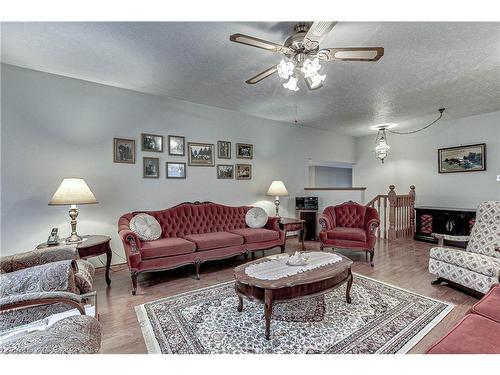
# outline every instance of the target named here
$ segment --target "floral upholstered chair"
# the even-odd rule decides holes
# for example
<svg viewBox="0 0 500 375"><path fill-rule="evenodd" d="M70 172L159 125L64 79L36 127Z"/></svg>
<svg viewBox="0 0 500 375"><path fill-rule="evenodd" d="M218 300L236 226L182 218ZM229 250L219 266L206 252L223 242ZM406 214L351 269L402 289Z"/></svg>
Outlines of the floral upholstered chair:
<svg viewBox="0 0 500 375"><path fill-rule="evenodd" d="M0 258L0 332L22 325L46 318L49 315L76 308L83 312L83 304L87 298L95 295L92 291L94 268L89 262L79 259L77 250L75 246L62 246L36 250Z"/></svg>
<svg viewBox="0 0 500 375"><path fill-rule="evenodd" d="M45 330L31 332L27 334L4 341L0 340L0 354L94 354L99 352L101 346L102 330L102 326L95 318L85 315L73 315L60 320Z"/></svg>
<svg viewBox="0 0 500 375"><path fill-rule="evenodd" d="M0 334L0 354L92 354L100 351L102 328L98 320L85 314L84 303L91 297L95 297L92 287L94 268L91 264L78 258L76 246L64 246L42 249L0 258ZM75 308L78 309L81 315L74 315L63 318L44 330L37 330L27 324L41 320L51 315Z"/></svg>
<svg viewBox="0 0 500 375"><path fill-rule="evenodd" d="M445 281L453 283L483 294L487 292L493 284L499 284L500 272L500 201L486 201L479 205L476 216L476 221L469 236L453 236L438 234L432 234L438 241L438 246L430 249L429 272L439 277L432 284L439 284ZM453 241L468 241L466 250L443 247L444 240Z"/></svg>

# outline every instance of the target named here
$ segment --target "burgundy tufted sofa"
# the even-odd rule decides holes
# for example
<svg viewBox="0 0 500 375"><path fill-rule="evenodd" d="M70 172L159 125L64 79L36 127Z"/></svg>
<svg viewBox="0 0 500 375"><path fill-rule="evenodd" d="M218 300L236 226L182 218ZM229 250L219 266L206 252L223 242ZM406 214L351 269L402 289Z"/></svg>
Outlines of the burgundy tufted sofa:
<svg viewBox="0 0 500 375"><path fill-rule="evenodd" d="M373 267L374 246L376 241L375 229L379 226L380 222L378 213L374 208L363 206L351 201L335 206L329 206L323 211L323 215L319 218L319 222L323 229L319 234L321 251L325 248L341 248L364 251L370 254L370 262Z"/></svg>
<svg viewBox="0 0 500 375"><path fill-rule="evenodd" d="M279 217L270 217L264 228L250 228L246 226L245 219L246 212L253 207L246 206L232 207L208 202L196 203L183 203L171 208L159 211L134 212L125 214L118 220L118 232L122 240L132 279L134 296L137 289L137 280L139 273L164 270L190 264L195 264L198 279L200 264L206 261L226 258L241 254L246 258L250 252L278 247L284 252L285 233L279 229ZM162 227L162 234L159 240L142 242L136 234L131 231L129 225L131 219L137 214L144 212L156 218Z"/></svg>

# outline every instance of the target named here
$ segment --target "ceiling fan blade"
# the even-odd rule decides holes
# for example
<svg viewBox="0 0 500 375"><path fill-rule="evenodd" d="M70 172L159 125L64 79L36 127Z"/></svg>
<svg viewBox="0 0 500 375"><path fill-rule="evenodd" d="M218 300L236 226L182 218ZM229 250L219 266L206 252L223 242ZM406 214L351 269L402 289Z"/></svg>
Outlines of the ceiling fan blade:
<svg viewBox="0 0 500 375"><path fill-rule="evenodd" d="M304 38L303 44L306 49L310 51L315 49L319 47L319 44L333 28L337 22L327 22L317 21L312 24L306 34Z"/></svg>
<svg viewBox="0 0 500 375"><path fill-rule="evenodd" d="M279 44L261 39L242 34L237 33L230 36L230 40L234 42L243 44L263 49L273 52L281 52L288 55L294 52L289 48Z"/></svg>
<svg viewBox="0 0 500 375"><path fill-rule="evenodd" d="M323 49L318 52L318 58L323 61L330 61L334 60L347 61L370 61L374 62L379 60L384 54L384 47L353 47L351 48L335 48Z"/></svg>
<svg viewBox="0 0 500 375"><path fill-rule="evenodd" d="M245 81L248 84L254 84L259 82L264 79L273 74L277 71L277 66L274 66L264 71Z"/></svg>

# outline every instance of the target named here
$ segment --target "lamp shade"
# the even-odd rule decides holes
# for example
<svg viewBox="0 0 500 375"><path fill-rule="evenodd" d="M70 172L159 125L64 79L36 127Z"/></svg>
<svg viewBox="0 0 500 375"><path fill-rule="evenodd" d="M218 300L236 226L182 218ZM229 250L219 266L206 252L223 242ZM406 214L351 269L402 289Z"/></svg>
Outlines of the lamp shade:
<svg viewBox="0 0 500 375"><path fill-rule="evenodd" d="M283 182L284 181L273 181L270 186L267 192L267 195L276 196L288 196L288 192Z"/></svg>
<svg viewBox="0 0 500 375"><path fill-rule="evenodd" d="M83 178L65 178L63 180L51 199L48 204L51 205L64 205L87 204L98 203L94 195L86 183Z"/></svg>

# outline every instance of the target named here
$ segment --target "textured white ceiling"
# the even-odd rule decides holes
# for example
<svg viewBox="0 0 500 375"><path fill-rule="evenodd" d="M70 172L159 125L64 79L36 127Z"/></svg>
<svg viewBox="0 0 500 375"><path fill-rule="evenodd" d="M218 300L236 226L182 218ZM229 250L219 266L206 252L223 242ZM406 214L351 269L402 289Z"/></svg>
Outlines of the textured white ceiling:
<svg viewBox="0 0 500 375"><path fill-rule="evenodd" d="M223 22L201 23L85 22L80 23L2 23L2 62L42 71L163 96L167 96L241 112L261 117L293 123L296 107L299 123L318 128L335 130L356 136L373 133L369 126L384 123L399 123L399 129L408 129L424 125L436 117L438 108L447 107L445 118L456 118L500 110L500 23L364 23L340 22L322 43L322 47L384 46L385 54L379 62L328 62L322 69L327 78L322 89L311 92L303 88L296 93L282 88L279 77L275 75L255 85L248 85L243 82L255 74L279 62L281 56L267 51L230 42L229 35L238 32L281 43L292 33L293 23L239 23Z"/></svg>

